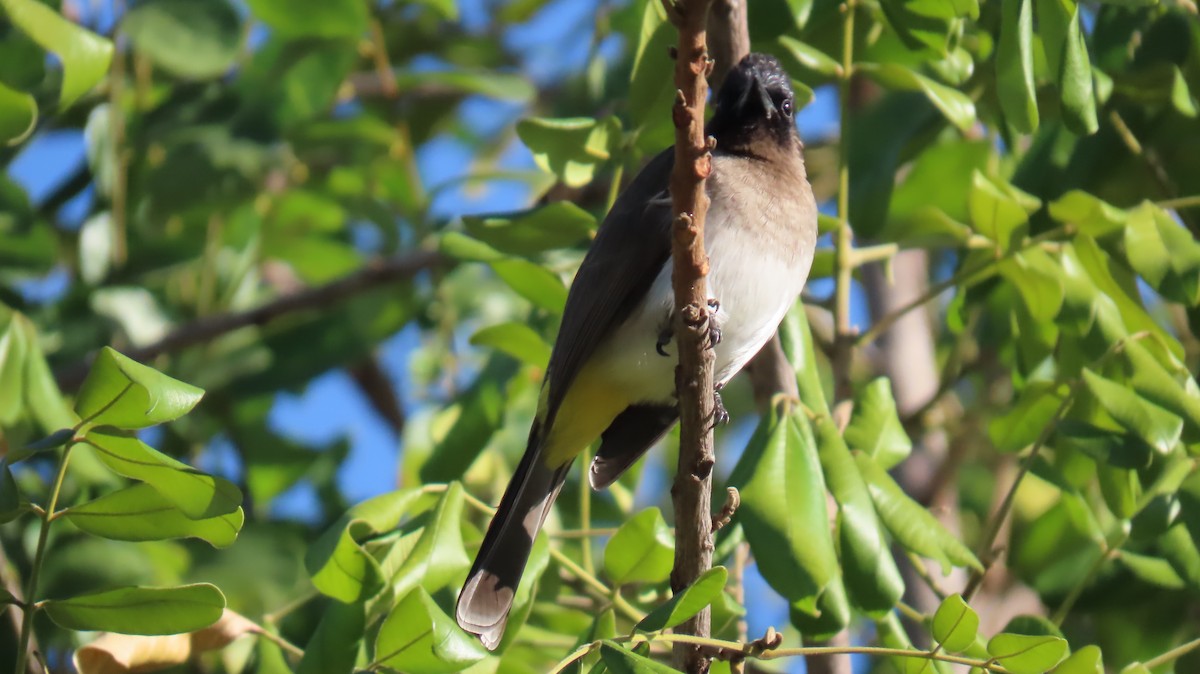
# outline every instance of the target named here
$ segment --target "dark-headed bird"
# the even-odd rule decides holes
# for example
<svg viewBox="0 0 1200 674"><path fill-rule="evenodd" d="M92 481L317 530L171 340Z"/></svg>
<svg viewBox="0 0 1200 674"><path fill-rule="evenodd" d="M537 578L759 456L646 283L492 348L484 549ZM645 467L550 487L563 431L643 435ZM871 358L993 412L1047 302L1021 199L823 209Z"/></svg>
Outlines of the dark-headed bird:
<svg viewBox="0 0 1200 674"><path fill-rule="evenodd" d="M672 209L668 186L674 154L670 147L652 159L621 194L600 227L571 287L525 452L491 522L456 606L457 622L491 650L499 644L532 545L576 457L598 437L602 441L588 474L593 489L610 485L676 423L675 357L668 357L674 315L671 244ZM716 140L712 173L705 184L710 201L704 241L710 264L708 278L710 335L715 353L714 379L719 390L770 338L802 290L813 259L817 227L817 211L803 161L802 146L793 118L795 103L789 77L773 57L751 53L731 70L715 98L715 112L705 131Z"/></svg>

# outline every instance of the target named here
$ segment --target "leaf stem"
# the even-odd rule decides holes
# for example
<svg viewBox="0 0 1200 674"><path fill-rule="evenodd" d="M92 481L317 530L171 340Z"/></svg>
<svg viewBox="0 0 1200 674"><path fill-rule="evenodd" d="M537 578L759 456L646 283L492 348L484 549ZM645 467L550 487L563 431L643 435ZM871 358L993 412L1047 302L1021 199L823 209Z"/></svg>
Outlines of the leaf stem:
<svg viewBox="0 0 1200 674"><path fill-rule="evenodd" d="M1075 387L1065 396L1052 417L1031 447L1030 451L1022 460L1019 470L999 507L992 517L986 533L981 540L978 550L978 556L983 564L983 571L973 571L967 585L962 594L964 600L969 602L982 585L982 581L994 559L992 548L1001 528L1013 506L1015 495L1025 475L1029 472L1041 449L1049 440L1056 428L1059 421L1070 407L1074 399Z"/></svg>
<svg viewBox="0 0 1200 674"><path fill-rule="evenodd" d="M987 270L988 268L1025 250L1070 233L1069 227L1060 227L1042 233L1025 241L1022 245L1014 247L996 257L987 259L969 267L961 269L950 277L927 288L926 292L894 311L883 316L857 338L854 345L860 347L873 342L905 314L935 299L947 290L961 284L972 277Z"/></svg>
<svg viewBox="0 0 1200 674"><path fill-rule="evenodd" d="M607 598L611 598L615 607L630 619L637 622L645 616L617 592L610 588L560 551L551 547L548 552L553 559L581 581L599 594Z"/></svg>
<svg viewBox="0 0 1200 674"><path fill-rule="evenodd" d="M16 666L14 670L15 674L25 674L28 664L30 639L32 638L33 622L36 606L34 598L36 594L40 571L45 555L50 525L53 519L64 480L71 450L76 442L71 442L64 447L48 502L43 514L37 545L24 595L25 602L18 647Z"/></svg>
<svg viewBox="0 0 1200 674"><path fill-rule="evenodd" d="M1170 650L1143 663L1148 670L1152 670L1159 666L1176 660L1190 652L1200 647L1200 637Z"/></svg>
<svg viewBox="0 0 1200 674"><path fill-rule="evenodd" d="M833 360L835 399L840 400L851 395L850 367L852 350L856 345L851 331L850 320L851 299L850 295L854 261L853 234L849 221L850 173L849 169L850 113L852 92L855 0L848 0L841 7L843 19L842 77L839 83L839 154L837 210L838 225L835 235L835 261L836 267L834 316L835 320L834 355Z"/></svg>
<svg viewBox="0 0 1200 674"><path fill-rule="evenodd" d="M764 649L754 642L734 641L682 634L641 633L616 637L607 641L635 646L645 643L689 644L717 652L724 659L750 658L769 660L800 656L845 655L860 655L911 658L940 661L974 667L986 668L994 674L1012 674L1009 670L991 661L948 654L911 649L859 646L805 647ZM601 646L602 641L595 641L578 648L550 669L550 674L559 674L573 663ZM1171 657L1160 662L1166 662L1179 657L1200 645L1199 639L1155 659Z"/></svg>

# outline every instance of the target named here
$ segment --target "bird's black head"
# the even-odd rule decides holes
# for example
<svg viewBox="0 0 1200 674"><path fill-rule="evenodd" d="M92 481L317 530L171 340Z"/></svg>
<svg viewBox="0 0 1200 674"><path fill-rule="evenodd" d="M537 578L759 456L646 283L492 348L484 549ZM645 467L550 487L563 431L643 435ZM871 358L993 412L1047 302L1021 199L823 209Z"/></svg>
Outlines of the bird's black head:
<svg viewBox="0 0 1200 674"><path fill-rule="evenodd" d="M794 148L799 146L799 138L794 122L795 103L789 77L775 57L753 52L741 60L728 74L716 97L716 111L708 126L708 133L716 138L720 150L732 153L758 154L772 143L781 148Z"/></svg>

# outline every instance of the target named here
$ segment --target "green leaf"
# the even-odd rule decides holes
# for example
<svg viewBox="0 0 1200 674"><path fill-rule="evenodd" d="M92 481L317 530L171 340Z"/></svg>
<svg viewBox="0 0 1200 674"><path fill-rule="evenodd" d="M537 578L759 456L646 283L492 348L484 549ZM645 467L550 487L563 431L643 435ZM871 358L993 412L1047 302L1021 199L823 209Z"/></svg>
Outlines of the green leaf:
<svg viewBox="0 0 1200 674"><path fill-rule="evenodd" d="M962 16L978 16L978 3L974 0L948 2L921 0L884 0L880 5L889 23L905 46L914 51L921 52L922 56L935 57L945 55L950 46L953 19Z"/></svg>
<svg viewBox="0 0 1200 674"><path fill-rule="evenodd" d="M1079 14L1079 8L1075 0L1039 0L1037 4L1039 28L1038 32L1042 39L1048 64L1055 78L1060 94L1064 120L1070 129L1081 134L1092 134L1098 130L1095 93L1093 89L1092 70Z"/></svg>
<svg viewBox="0 0 1200 674"><path fill-rule="evenodd" d="M1127 387L1112 381L1084 368L1083 379L1088 389L1108 414L1125 429L1137 435L1162 454L1167 454L1179 440L1182 432L1182 420L1177 416L1160 407L1140 398Z"/></svg>
<svg viewBox="0 0 1200 674"><path fill-rule="evenodd" d="M898 543L915 553L936 560L941 564L944 573L948 573L953 565L982 570L982 566L969 549L952 534L926 509L909 497L897 483L868 456L859 453L855 458L866 482L880 518Z"/></svg>
<svg viewBox="0 0 1200 674"><path fill-rule="evenodd" d="M1119 519L1129 519L1137 513L1142 491L1138 475L1135 471L1106 465L1097 465L1097 476L1102 496L1111 513Z"/></svg>
<svg viewBox="0 0 1200 674"><path fill-rule="evenodd" d="M412 587L418 584L428 592L435 592L460 579L472 563L465 550L462 537L462 512L464 500L464 492L461 482L452 482L425 523L419 539L392 579L393 591L398 595L403 595Z"/></svg>
<svg viewBox="0 0 1200 674"><path fill-rule="evenodd" d="M82 631L103 631L137 635L165 635L191 632L210 626L220 618L225 606L225 598L218 588L210 584L202 583L185 586L164 588L131 587L89 594L67 599L45 601L41 607L58 626L68 629Z"/></svg>
<svg viewBox="0 0 1200 674"><path fill-rule="evenodd" d="M835 59L809 44L788 35L784 35L778 38L778 44L802 67L824 76L829 77L840 76L842 69L840 63Z"/></svg>
<svg viewBox="0 0 1200 674"><path fill-rule="evenodd" d="M1039 323L1050 322L1057 316L1062 306L1064 295L1063 280L1047 254L1039 249L1032 249L999 262L997 267L1001 275L1017 289L1031 317Z"/></svg>
<svg viewBox="0 0 1200 674"><path fill-rule="evenodd" d="M602 662L612 674L674 674L677 670L668 666L624 649L614 642L606 641L600 645L600 651Z"/></svg>
<svg viewBox="0 0 1200 674"><path fill-rule="evenodd" d="M442 235L439 240L439 251L446 255L459 260L481 262L491 262L506 259L506 255L488 244L459 232L449 231Z"/></svg>
<svg viewBox="0 0 1200 674"><path fill-rule="evenodd" d="M1030 215L1040 207L1040 201L1005 182L995 182L976 169L972 179L972 186L968 199L968 208L972 225L976 231L999 244L1004 249L1009 249L1016 245L1025 232Z"/></svg>
<svg viewBox="0 0 1200 674"><path fill-rule="evenodd" d="M404 92L425 87L438 91L453 92L462 95L478 95L501 100L520 102L531 101L536 95L537 91L533 84L523 75L489 70L433 70L431 71L404 71L397 74L396 79L398 90Z"/></svg>
<svg viewBox="0 0 1200 674"><path fill-rule="evenodd" d="M16 145L24 141L32 132L36 125L37 115L37 107L35 99L29 94L9 88L0 82L0 146Z"/></svg>
<svg viewBox="0 0 1200 674"><path fill-rule="evenodd" d="M1067 652L1067 642L1062 638L1051 636L1035 636L1005 633L999 633L988 642L987 647L989 654L997 659L1000 664L1014 674L1042 674L1052 668L1064 658Z"/></svg>
<svg viewBox="0 0 1200 674"><path fill-rule="evenodd" d="M1173 590L1182 590L1187 587L1185 581L1168 561L1161 558L1142 555L1121 550L1116 559L1140 580L1161 587Z"/></svg>
<svg viewBox="0 0 1200 674"><path fill-rule="evenodd" d="M590 214L569 201L559 201L532 210L515 213L463 218L464 226L470 235L506 253L523 256L537 254L548 250L569 247L586 240L597 227L596 219Z"/></svg>
<svg viewBox="0 0 1200 674"><path fill-rule="evenodd" d="M404 516L413 514L423 494L420 489L407 489L384 494L367 500L352 508L324 532L318 540L308 548L305 558L305 566L312 578L313 584L320 592L345 603L360 602L376 594L384 582L383 572L378 561L358 544L368 536L395 529Z"/></svg>
<svg viewBox="0 0 1200 674"><path fill-rule="evenodd" d="M664 84L673 82L673 61L667 57L669 47L675 44L677 37L674 27L668 22L662 4L646 3L642 12L630 79L628 99L628 108L633 124L638 131L638 147L647 152L656 152L672 141L674 131L670 115L675 90L673 86Z"/></svg>
<svg viewBox="0 0 1200 674"><path fill-rule="evenodd" d="M12 23L45 50L55 54L63 65L63 76L59 99L59 111L65 110L100 81L107 72L113 53L113 47L110 41L96 35L65 19L48 6L35 0L0 0L0 8L4 9Z"/></svg>
<svg viewBox="0 0 1200 674"><path fill-rule="evenodd" d="M656 506L644 510L623 523L605 546L604 555L604 567L606 575L617 585L639 582L661 582L669 577L674 558L674 540L660 510Z"/></svg>
<svg viewBox="0 0 1200 674"><path fill-rule="evenodd" d="M1128 664L1120 670L1120 674L1152 674L1149 668L1144 664L1140 662L1133 662Z"/></svg>
<svg viewBox="0 0 1200 674"><path fill-rule="evenodd" d="M104 347L96 359L76 398L75 411L85 422L95 425L108 425L123 429L139 429L174 420L190 411L201 400L203 390L169 377L147 366L141 364L108 347Z"/></svg>
<svg viewBox="0 0 1200 674"><path fill-rule="evenodd" d="M859 470L836 425L830 417L822 416L813 421L821 465L829 490L839 507L837 531L846 590L852 603L869 615L881 615L893 609L904 592L904 582L891 554L885 534L878 520L870 494Z"/></svg>
<svg viewBox="0 0 1200 674"><path fill-rule="evenodd" d="M1164 265L1163 261L1171 259L1171 254L1159 232L1152 204L1144 203L1143 205L1130 211L1124 230L1124 242L1126 255L1133 269L1139 274L1154 288L1160 288L1168 274L1172 271L1170 265Z"/></svg>
<svg viewBox="0 0 1200 674"><path fill-rule="evenodd" d="M544 369L548 364L551 352L551 348L537 332L524 323L509 322L489 326L476 332L470 339L471 345L493 348L509 355L527 364Z"/></svg>
<svg viewBox="0 0 1200 674"><path fill-rule="evenodd" d="M555 175L565 184L572 187L580 187L591 182L597 167L609 159L621 143L621 124L614 115L602 120L587 118L553 119L539 118L524 119L517 124L517 134L534 155L534 160L540 168Z"/></svg>
<svg viewBox="0 0 1200 674"><path fill-rule="evenodd" d="M77 420L66 402L48 365L39 343L36 329L31 321L23 315L15 314L12 322L22 330L25 347L25 400L30 414L45 432L74 425Z"/></svg>
<svg viewBox="0 0 1200 674"><path fill-rule="evenodd" d="M816 599L832 584L838 584L838 565L829 528L825 484L816 447L806 420L798 419L798 412L777 404L764 416L729 478L729 484L738 488L742 498L736 518L742 525L760 571L768 584L791 603L802 602L810 614L816 611ZM781 511L780 503L789 505Z"/></svg>
<svg viewBox="0 0 1200 674"><path fill-rule="evenodd" d="M1002 4L1000 34L996 52L997 92L1006 121L1019 133L1031 134L1037 129L1039 120L1033 71L1033 26L1031 0L1013 0Z"/></svg>
<svg viewBox="0 0 1200 674"><path fill-rule="evenodd" d="M860 70L882 85L891 89L922 92L934 106L938 108L946 118L963 132L969 131L977 121L974 103L968 96L961 92L936 82L903 65L891 63L883 64L870 64L865 63L855 65Z"/></svg>
<svg viewBox="0 0 1200 674"><path fill-rule="evenodd" d="M478 640L462 631L438 606L423 588L417 587L407 594L396 606L383 622L378 634L375 647L376 659L374 664L384 666L411 674L446 674L459 671L484 658L488 653Z"/></svg>
<svg viewBox="0 0 1200 674"><path fill-rule="evenodd" d="M634 626L637 631L653 632L674 627L689 619L714 602L723 592L728 576L727 570L723 567L718 566L710 569L701 575L696 581L664 603L657 607Z"/></svg>
<svg viewBox="0 0 1200 674"><path fill-rule="evenodd" d="M9 426L14 425L23 414L24 406L21 393L25 389L26 357L27 347L23 332L19 330L15 316L0 336L0 390L7 393L0 398L0 425Z"/></svg>
<svg viewBox="0 0 1200 674"><path fill-rule="evenodd" d="M333 601L328 603L313 634L306 645L303 656L296 670L296 674L350 674L354 671L366 626L366 611L363 603L343 603L339 601Z"/></svg>
<svg viewBox="0 0 1200 674"><path fill-rule="evenodd" d="M123 19L124 31L135 48L164 70L180 77L202 79L216 77L227 71L237 58L242 36L241 22L237 11L228 0L153 0L133 5Z"/></svg>
<svg viewBox="0 0 1200 674"><path fill-rule="evenodd" d="M301 38L357 38L366 31L369 17L369 5L361 0L247 0L247 5L256 16L273 29L288 37Z"/></svg>
<svg viewBox="0 0 1200 674"><path fill-rule="evenodd" d="M1129 383L1137 394L1148 401L1180 416L1184 423L1183 438L1192 443L1200 440L1200 394L1196 393L1194 381L1185 373L1185 383L1178 382L1149 351L1140 340L1128 340L1120 353L1128 364L1126 370Z"/></svg>
<svg viewBox="0 0 1200 674"><path fill-rule="evenodd" d="M0 459L0 524L9 522L16 518L23 510L19 489L11 472L8 458Z"/></svg>
<svg viewBox="0 0 1200 674"><path fill-rule="evenodd" d="M911 453L912 443L899 418L890 383L886 377L879 377L856 391L853 411L849 422L843 433L847 445L851 448L869 454L883 469L890 469L904 460Z"/></svg>
<svg viewBox="0 0 1200 674"><path fill-rule="evenodd" d="M975 611L967 604L958 593L946 598L937 609L932 622L931 631L934 638L947 652L954 653L963 652L973 644L977 636L979 625L979 618Z"/></svg>
<svg viewBox="0 0 1200 674"><path fill-rule="evenodd" d="M92 447L102 462L119 475L147 483L191 519L206 519L235 512L242 503L242 494L234 484L225 479L205 474L150 447L135 437L110 428L93 428L84 438L83 442Z"/></svg>
<svg viewBox="0 0 1200 674"><path fill-rule="evenodd" d="M1126 220L1126 213L1091 194L1080 190L1072 190L1048 204L1049 214L1056 220L1065 224L1071 224L1093 237L1098 238L1121 229Z"/></svg>
<svg viewBox="0 0 1200 674"><path fill-rule="evenodd" d="M489 263L496 274L517 293L537 306L560 316L566 303L568 291L560 277L544 267L524 259L516 258L509 258Z"/></svg>
<svg viewBox="0 0 1200 674"><path fill-rule="evenodd" d="M1137 435L1102 428L1083 422L1068 419L1060 422L1056 428L1054 440L1056 446L1065 446L1079 451L1102 464L1120 468L1133 469L1145 468L1151 464L1153 448Z"/></svg>
<svg viewBox="0 0 1200 674"><path fill-rule="evenodd" d="M72 507L63 512L62 516L84 532L113 540L132 541L148 541L190 537L203 540L218 548L226 547L234 543L244 521L244 514L241 507L228 514L202 519L190 519L170 501L149 485L143 483L134 485L106 495L87 503Z"/></svg>
<svg viewBox="0 0 1200 674"><path fill-rule="evenodd" d="M997 450L1008 453L1018 452L1035 442L1049 424L1051 424L1067 393L1066 387L1049 382L1035 382L1027 385L1020 393L1015 405L1000 415L993 418L988 427L988 434Z"/></svg>

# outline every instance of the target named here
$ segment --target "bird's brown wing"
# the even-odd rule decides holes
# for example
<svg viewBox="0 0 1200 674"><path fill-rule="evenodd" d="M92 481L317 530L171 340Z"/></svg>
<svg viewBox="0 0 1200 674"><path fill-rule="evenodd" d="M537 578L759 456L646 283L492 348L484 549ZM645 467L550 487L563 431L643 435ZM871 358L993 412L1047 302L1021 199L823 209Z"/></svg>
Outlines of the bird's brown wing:
<svg viewBox="0 0 1200 674"><path fill-rule="evenodd" d="M669 148L653 158L621 194L600 227L595 238L576 275L569 292L561 326L553 349L548 372L548 393L545 426L550 427L566 392L582 366L592 356L599 344L627 319L646 295L655 278L670 256L670 201L664 197L673 165L673 149Z"/></svg>

